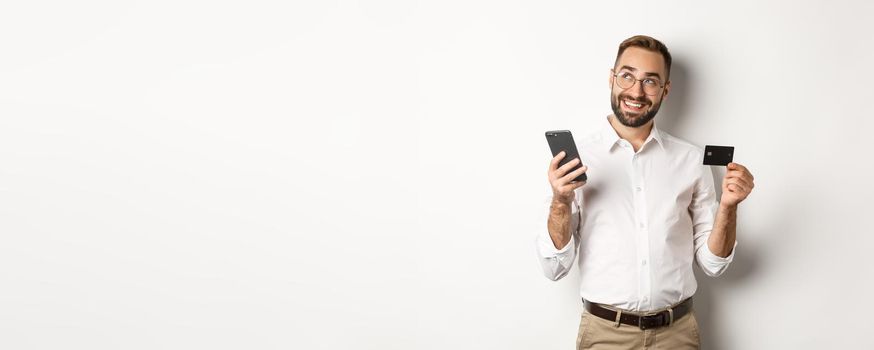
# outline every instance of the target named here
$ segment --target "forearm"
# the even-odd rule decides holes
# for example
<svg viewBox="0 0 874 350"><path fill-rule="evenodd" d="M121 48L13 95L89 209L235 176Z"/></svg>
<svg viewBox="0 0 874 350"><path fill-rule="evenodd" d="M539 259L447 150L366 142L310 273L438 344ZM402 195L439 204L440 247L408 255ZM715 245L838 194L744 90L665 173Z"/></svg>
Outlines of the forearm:
<svg viewBox="0 0 874 350"><path fill-rule="evenodd" d="M550 206L550 212L548 220L548 229L550 237L556 249L560 249L564 247L569 243L571 235L570 229L571 219L571 204L553 200Z"/></svg>
<svg viewBox="0 0 874 350"><path fill-rule="evenodd" d="M718 210L713 228L708 239L708 248L716 255L724 258L730 255L735 244L736 237L737 209L737 205L721 205Z"/></svg>

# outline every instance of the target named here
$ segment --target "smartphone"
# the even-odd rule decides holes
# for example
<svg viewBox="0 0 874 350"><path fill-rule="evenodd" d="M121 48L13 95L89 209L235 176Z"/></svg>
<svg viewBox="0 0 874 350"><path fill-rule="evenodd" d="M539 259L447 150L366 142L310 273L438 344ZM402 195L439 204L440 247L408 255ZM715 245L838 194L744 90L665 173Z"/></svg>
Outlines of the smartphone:
<svg viewBox="0 0 874 350"><path fill-rule="evenodd" d="M561 151L565 151L565 157L559 162L559 167L571 161L579 156L574 140L570 131L568 130L555 130L551 131L547 131L545 135L552 153L553 157L557 156ZM587 176L584 172L573 181L587 181ZM569 171L570 172L582 167L582 160L579 164Z"/></svg>

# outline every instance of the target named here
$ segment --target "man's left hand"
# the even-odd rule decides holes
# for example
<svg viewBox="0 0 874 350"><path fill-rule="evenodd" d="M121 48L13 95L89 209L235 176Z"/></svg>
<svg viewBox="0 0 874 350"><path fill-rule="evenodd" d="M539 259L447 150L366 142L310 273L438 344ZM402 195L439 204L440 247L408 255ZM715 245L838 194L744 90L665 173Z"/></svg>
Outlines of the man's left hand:
<svg viewBox="0 0 874 350"><path fill-rule="evenodd" d="M740 164L732 162L728 164L726 173L722 183L722 194L720 202L721 205L735 206L744 200L751 192L754 187L754 178L747 168Z"/></svg>

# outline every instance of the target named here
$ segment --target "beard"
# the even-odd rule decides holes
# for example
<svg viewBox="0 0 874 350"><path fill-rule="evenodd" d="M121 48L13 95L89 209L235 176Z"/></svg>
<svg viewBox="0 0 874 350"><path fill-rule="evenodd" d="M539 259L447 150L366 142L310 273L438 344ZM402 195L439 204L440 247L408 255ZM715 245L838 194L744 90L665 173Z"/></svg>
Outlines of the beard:
<svg viewBox="0 0 874 350"><path fill-rule="evenodd" d="M658 111L662 102L660 98L659 104L655 104L646 97L634 98L620 93L619 95L611 98L611 106L614 113L620 123L628 127L639 127L644 125L654 118ZM628 115L623 112L620 106L621 101L628 99L640 103L651 108L640 114L632 115Z"/></svg>

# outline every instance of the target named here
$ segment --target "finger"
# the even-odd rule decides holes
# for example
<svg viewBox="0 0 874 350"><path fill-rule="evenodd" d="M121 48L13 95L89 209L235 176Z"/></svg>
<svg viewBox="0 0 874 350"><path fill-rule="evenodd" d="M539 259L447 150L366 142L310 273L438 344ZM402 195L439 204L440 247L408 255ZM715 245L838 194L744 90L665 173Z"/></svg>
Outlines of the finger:
<svg viewBox="0 0 874 350"><path fill-rule="evenodd" d="M733 193L741 194L743 193L743 189L739 186L736 184L732 183L730 184L726 184L726 191Z"/></svg>
<svg viewBox="0 0 874 350"><path fill-rule="evenodd" d="M739 170L728 170L726 173L726 177L738 177L747 176L750 175L746 172Z"/></svg>
<svg viewBox="0 0 874 350"><path fill-rule="evenodd" d="M745 176L726 176L725 180L724 181L734 180L738 181L746 188L750 188L754 187L752 179L749 178Z"/></svg>
<svg viewBox="0 0 874 350"><path fill-rule="evenodd" d="M725 176L726 179L731 178L740 178L745 180L749 183L752 183L754 179L752 175L748 172L745 172L734 170L726 173Z"/></svg>
<svg viewBox="0 0 874 350"><path fill-rule="evenodd" d="M731 184L727 186L726 190L729 194L730 193L736 194L741 196L745 199L751 192L741 187L736 184Z"/></svg>
<svg viewBox="0 0 874 350"><path fill-rule="evenodd" d="M561 151L552 159L550 163L549 170L551 172L557 169L559 163L565 156L565 152Z"/></svg>
<svg viewBox="0 0 874 350"><path fill-rule="evenodd" d="M746 167L741 164L732 162L728 164L727 168L730 170L735 170L743 172L747 174L752 178L754 178L752 174L747 167Z"/></svg>
<svg viewBox="0 0 874 350"><path fill-rule="evenodd" d="M581 187L586 184L586 181L571 181L571 182L567 184L562 187L562 191L567 191L569 192Z"/></svg>
<svg viewBox="0 0 874 350"><path fill-rule="evenodd" d="M746 167L738 163L732 162L730 162L727 166L728 169L733 170L746 170Z"/></svg>
<svg viewBox="0 0 874 350"><path fill-rule="evenodd" d="M562 188L573 181L576 177L569 173L561 176L556 176L556 177L553 183L554 187L558 188Z"/></svg>
<svg viewBox="0 0 874 350"><path fill-rule="evenodd" d="M578 181L580 182L575 182L574 185L573 189L576 189L581 187L587 183L587 181Z"/></svg>
<svg viewBox="0 0 874 350"><path fill-rule="evenodd" d="M742 185L746 188L752 189L752 188L756 186L755 182L752 177L747 173L736 176L729 176L728 179L735 179L741 182Z"/></svg>
<svg viewBox="0 0 874 350"><path fill-rule="evenodd" d="M580 162L579 158L576 158L558 168L555 172L556 173L556 177L561 177L563 176L572 169L577 166Z"/></svg>
<svg viewBox="0 0 874 350"><path fill-rule="evenodd" d="M734 179L733 179L726 183L726 188L733 192L745 193L749 193L749 192L745 186Z"/></svg>
<svg viewBox="0 0 874 350"><path fill-rule="evenodd" d="M587 171L587 166L582 166L580 168L568 173L561 178L562 181L568 181L564 183L568 183L570 182Z"/></svg>

